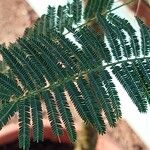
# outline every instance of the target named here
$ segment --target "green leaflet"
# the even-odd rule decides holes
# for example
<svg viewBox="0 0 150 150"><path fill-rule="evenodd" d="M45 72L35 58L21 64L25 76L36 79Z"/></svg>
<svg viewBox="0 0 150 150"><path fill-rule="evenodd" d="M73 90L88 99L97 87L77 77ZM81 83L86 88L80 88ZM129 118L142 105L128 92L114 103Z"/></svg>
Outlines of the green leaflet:
<svg viewBox="0 0 150 150"><path fill-rule="evenodd" d="M17 104L14 102L9 102L9 103L5 105L5 103L3 106L0 110L0 128L1 130L3 126L6 125L9 119L9 118L13 116L17 110Z"/></svg>
<svg viewBox="0 0 150 150"><path fill-rule="evenodd" d="M119 39L120 45L120 46L122 49L123 56L127 58L127 59L131 57L132 55L132 50L130 45L127 41L127 38L123 29L121 29L117 26L114 26L110 24L111 28L112 28L113 32L118 39Z"/></svg>
<svg viewBox="0 0 150 150"><path fill-rule="evenodd" d="M150 64L149 60L145 59L147 60L142 61L141 59L141 61L137 61L135 65L137 70L139 74L140 79L142 82L145 92L146 98L148 99L148 103L150 103L150 94L149 96L150 92L150 88L149 84L150 78L149 79L150 75L149 77L150 71L148 68L149 68L149 64Z"/></svg>
<svg viewBox="0 0 150 150"><path fill-rule="evenodd" d="M100 76L92 74L89 74L89 78L91 83L92 83L93 87L92 85L92 90L93 88L95 92L100 105L101 105L101 107L105 113L106 116L110 125L111 126L115 126L116 122L116 118L112 108L108 93L106 91L104 87L103 81L102 80Z"/></svg>
<svg viewBox="0 0 150 150"><path fill-rule="evenodd" d="M113 3L113 0L88 0L88 2L84 12L84 18L86 19L90 19L95 17L97 13L100 14L101 14L107 11L108 10L110 10Z"/></svg>
<svg viewBox="0 0 150 150"><path fill-rule="evenodd" d="M105 125L103 120L100 114L100 107L97 106L98 102L96 101L94 93L93 93L91 88L89 86L88 82L82 77L81 76L77 82L78 85L85 100L85 105L86 103L87 108L91 113L93 118L92 118L91 122L101 134L105 133Z"/></svg>
<svg viewBox="0 0 150 150"><path fill-rule="evenodd" d="M5 61L3 60L1 60L0 65L0 73L7 74L9 74L9 72ZM1 47L1 46L0 45L0 47Z"/></svg>
<svg viewBox="0 0 150 150"><path fill-rule="evenodd" d="M58 137L61 135L62 135L62 131L61 122L59 118L59 114L58 112L56 103L52 94L52 93L49 92L51 91L46 91L48 92L44 92L43 91L42 96L44 99L48 113L49 120L52 128L53 134Z"/></svg>
<svg viewBox="0 0 150 150"><path fill-rule="evenodd" d="M121 117L122 115L120 107L121 107L120 101L118 96L118 92L116 91L115 86L111 77L108 71L106 70L104 70L101 74L101 80L102 80L104 85L106 89L106 91L108 94L110 103L111 103L114 113L117 119Z"/></svg>
<svg viewBox="0 0 150 150"><path fill-rule="evenodd" d="M37 142L43 139L43 128L41 103L45 102L49 121L54 135L58 137L63 134L62 123L63 122L68 133L69 138L73 143L76 139L76 132L73 117L67 96L69 96L78 113L85 123L93 125L99 133L104 134L106 130L105 122L102 113L103 111L110 126L114 127L121 116L120 101L115 85L108 69L109 68L123 86L140 112L146 112L148 108L148 103L150 103L150 57L149 55L150 43L149 39L150 35L150 29L146 27L142 21L136 18L140 28L142 44L140 44L136 35L136 31L128 21L112 14L107 15L105 12L110 8L112 1L93 0L89 0L87 6L83 13L82 2L79 0L74 0L73 3L68 3L64 6L59 6L58 10L52 7L48 7L48 14L44 15L36 22L34 26L26 31L25 35L7 48L0 46L0 52L10 69L9 73L1 72L0 77L0 128L2 128L14 114L15 112L19 112L19 142L20 148L29 149L30 143L29 128L30 118L33 126L33 140ZM104 30L104 35L100 35L87 24L80 24L83 17L88 19L92 19L96 22L98 26ZM75 42L65 36L69 33L63 33L67 29L73 35Z"/></svg>
<svg viewBox="0 0 150 150"><path fill-rule="evenodd" d="M90 121L90 117L88 120L88 114L87 116L88 111L86 106L85 101L83 98L81 93L76 86L75 83L74 83L70 81L70 82L67 83L65 87L74 105L76 109L79 113L83 120L88 121L86 122Z"/></svg>
<svg viewBox="0 0 150 150"><path fill-rule="evenodd" d="M99 48L95 46L98 42L97 43L95 39L93 39L93 36L91 36L89 31L91 31L87 29L89 28L83 28L78 32L74 33L74 35L79 43L82 45L83 52L85 53L85 56L89 56L88 59L89 62L91 59L91 65L95 66L101 64L101 62L102 62L100 58L101 58L101 54L96 52L99 52L100 50L98 51L97 49ZM85 40L87 39L91 39L89 41Z"/></svg>
<svg viewBox="0 0 150 150"><path fill-rule="evenodd" d="M80 23L82 15L82 1L80 0L74 0L72 4L73 17L74 21L75 24Z"/></svg>
<svg viewBox="0 0 150 150"><path fill-rule="evenodd" d="M98 59L101 58L107 63L111 62L111 58L112 60L109 49L107 48L106 44L102 38L104 37L102 35L98 33L94 30L92 28L84 26L86 27L82 28L82 31L80 31L82 35L85 39L90 39L87 44L86 42L86 44L85 47L86 45L88 49L91 49L89 50L93 53L92 54L95 58L96 59L97 57L97 61L101 62L103 60Z"/></svg>
<svg viewBox="0 0 150 150"><path fill-rule="evenodd" d="M48 29L53 29L55 26L55 15L56 11L54 7L49 6L48 9L48 15L47 13L48 20L46 17L47 21L46 20L47 24L48 27L46 27L48 31Z"/></svg>
<svg viewBox="0 0 150 150"><path fill-rule="evenodd" d="M97 16L98 23L101 25L102 25L102 27L104 30L106 34L107 39L111 48L111 52L112 52L115 59L115 60L119 60L122 59L121 51L119 43L117 39L117 35L114 31L112 27L111 29L111 24L108 22L104 16L98 15L100 16Z"/></svg>
<svg viewBox="0 0 150 150"><path fill-rule="evenodd" d="M15 94L17 96L21 94L22 94L22 92L21 88L17 85L16 81L14 81L9 78L5 75L4 74L0 74L0 85L7 90L9 90L7 91L11 94Z"/></svg>
<svg viewBox="0 0 150 150"><path fill-rule="evenodd" d="M132 26L127 20L123 19L118 16L113 14L109 14L108 17L108 18L112 24L113 24L118 27L121 31L123 29L124 31L128 33L130 40L131 51L134 56L138 57L140 54L140 47L138 43L139 41L137 37L136 32L134 28ZM129 49L129 53L130 55L130 51Z"/></svg>
<svg viewBox="0 0 150 150"><path fill-rule="evenodd" d="M17 47L13 47L11 48L11 52L17 57L18 61L20 61L23 67L28 73L32 79L32 80L37 87L39 86L43 86L45 85L45 81L42 75L38 69L36 69L36 65L35 63L31 63L31 61L30 57L26 57L27 53L26 54L23 50L22 52L19 46ZM22 48L26 49L23 47L22 47Z"/></svg>
<svg viewBox="0 0 150 150"><path fill-rule="evenodd" d="M64 28L66 20L66 16L65 9L66 11L66 6L60 6L58 7L57 16L58 16L57 21L57 27L56 25L57 30L61 32L61 34L64 30Z"/></svg>
<svg viewBox="0 0 150 150"><path fill-rule="evenodd" d="M21 63L20 65L20 61L19 63L18 61L11 52L10 52L6 49L5 48L1 48L1 53L9 66L10 68L11 66L11 69L14 75L18 76L19 79L24 87L28 89L31 89L31 87L34 87L33 83L31 79L31 78L23 67Z"/></svg>
<svg viewBox="0 0 150 150"><path fill-rule="evenodd" d="M136 73L131 71L134 71L130 68L132 67L131 65L126 63L127 64L123 64L123 67L121 67L117 66L112 68L113 70L113 72L124 87L129 95L130 96L140 112L146 112L147 108L146 96L143 92L143 87L138 79L137 80L138 76L136 74L134 77L134 73Z"/></svg>
<svg viewBox="0 0 150 150"><path fill-rule="evenodd" d="M42 111L41 104L40 100L38 96L34 96L30 98L30 101L32 116L33 132L33 141L37 142L39 141L43 141L43 128L42 115Z"/></svg>
<svg viewBox="0 0 150 150"><path fill-rule="evenodd" d="M137 21L140 27L141 34L142 36L141 37L142 43L141 41L142 47L141 48L143 56L144 55L145 56L149 55L150 47L150 29L144 25L144 23L138 18L136 18Z"/></svg>
<svg viewBox="0 0 150 150"><path fill-rule="evenodd" d="M64 91L62 87L56 87L58 88L54 89L54 92L58 108L59 111L61 115L63 121L65 125L68 132L69 137L72 142L74 142L76 139L76 135L73 119L71 113L69 109L69 106L68 106L66 97Z"/></svg>
<svg viewBox="0 0 150 150"><path fill-rule="evenodd" d="M3 104L8 102L11 95L12 95L8 90L3 87L1 88L0 89L1 93L0 91L0 103Z"/></svg>
<svg viewBox="0 0 150 150"><path fill-rule="evenodd" d="M19 137L18 135L19 139L19 148L22 148L24 150L29 149L30 145L30 127L29 129L30 121L30 104L28 100L24 101L20 101L18 105L19 119Z"/></svg>

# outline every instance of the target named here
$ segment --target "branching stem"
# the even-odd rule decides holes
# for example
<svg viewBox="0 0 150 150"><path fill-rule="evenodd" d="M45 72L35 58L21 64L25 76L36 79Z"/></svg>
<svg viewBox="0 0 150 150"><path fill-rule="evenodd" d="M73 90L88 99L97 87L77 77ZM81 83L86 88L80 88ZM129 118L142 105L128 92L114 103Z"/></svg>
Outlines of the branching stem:
<svg viewBox="0 0 150 150"><path fill-rule="evenodd" d="M130 1L122 4L108 11L103 12L101 15L105 15L114 11L117 9L118 9L126 5L129 5L131 3L135 1L136 0L130 0ZM96 17L94 17L88 20L84 23L81 25L80 25L76 28L74 29L76 30L84 26L85 26L96 19ZM69 31L63 35L65 35L65 36L69 34L71 32Z"/></svg>

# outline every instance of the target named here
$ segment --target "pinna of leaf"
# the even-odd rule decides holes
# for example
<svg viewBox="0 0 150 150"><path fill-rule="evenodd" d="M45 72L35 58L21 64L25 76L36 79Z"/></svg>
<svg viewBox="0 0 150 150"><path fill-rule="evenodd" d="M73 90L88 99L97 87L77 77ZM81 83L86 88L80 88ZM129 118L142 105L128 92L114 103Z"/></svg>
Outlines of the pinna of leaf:
<svg viewBox="0 0 150 150"><path fill-rule="evenodd" d="M107 68L110 68L116 77L123 86L140 112L146 112L150 99L149 89L150 79L150 71L149 67L150 63L150 30L139 18L135 18L139 25L141 33L141 45L136 35L136 31L128 21L119 17L111 13L103 13L106 9L110 10L112 1L102 1L90 0L84 12L82 10L82 2L79 0L75 0L71 3L69 3L65 6L59 6L56 12L55 8L49 6L47 15L43 15L35 24L32 28L28 29L23 37L18 40L8 48L1 46L0 51L11 72L11 76L8 74L0 73L0 98L1 102L0 117L0 128L2 128L15 113L19 111L19 147L25 149L29 149L30 145L30 137L29 131L30 121L32 118L33 132L33 140L37 142L43 139L43 128L41 103L45 103L50 124L54 135L58 137L63 134L62 129L61 118L66 128L69 138L73 143L76 139L76 132L74 122L67 99L65 92L70 96L72 102L78 113L85 123L93 125L100 134L104 134L106 129L102 113L104 113L111 127L115 127L117 120L121 117L120 102L115 85ZM96 10L94 17L97 23L103 30L109 46L102 37L86 24L80 25L82 19L91 19L91 10ZM76 38L76 43L73 42L64 35L64 30L68 30Z"/></svg>

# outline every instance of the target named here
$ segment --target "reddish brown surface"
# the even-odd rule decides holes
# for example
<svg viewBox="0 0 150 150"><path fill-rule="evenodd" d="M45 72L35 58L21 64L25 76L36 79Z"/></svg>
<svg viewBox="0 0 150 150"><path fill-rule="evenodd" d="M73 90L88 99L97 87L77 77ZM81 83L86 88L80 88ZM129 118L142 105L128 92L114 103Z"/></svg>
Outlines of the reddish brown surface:
<svg viewBox="0 0 150 150"><path fill-rule="evenodd" d="M19 127L18 124L12 124L14 123L10 124L2 128L2 130L0 132L0 145L8 143L16 140L18 136L18 131ZM63 131L63 135L59 137L57 137L52 134L52 129L51 131L49 121L44 119L43 121L44 127L44 139L47 139L52 141L53 142L65 143L69 143L69 139L65 130ZM30 135L32 139L32 128L29 130L31 131L31 135Z"/></svg>
<svg viewBox="0 0 150 150"><path fill-rule="evenodd" d="M0 0L0 43L2 43L4 42L8 44L9 42L13 42L17 39L15 38L22 36L24 31L26 27L30 26L35 19L36 18L36 14L33 11L25 1L26 0Z"/></svg>
<svg viewBox="0 0 150 150"><path fill-rule="evenodd" d="M136 0L135 2L130 5L129 4L130 9L136 13L137 11L137 16L141 18L149 27L150 25L150 5L143 0L141 0L141 3L140 0ZM129 0L124 0L122 1L126 2ZM138 2L140 2L139 7L138 6Z"/></svg>
<svg viewBox="0 0 150 150"><path fill-rule="evenodd" d="M119 144L115 142L110 136L104 135L105 136L100 136L97 142L98 143L96 149L97 150L124 150L121 146L117 145Z"/></svg>
<svg viewBox="0 0 150 150"><path fill-rule="evenodd" d="M116 144L117 142L119 146L122 147L123 150L148 150L148 149L136 134L127 123L128 122L126 122L122 120L121 119L118 123L116 128L108 128L107 132L107 136L112 139L113 139Z"/></svg>
<svg viewBox="0 0 150 150"><path fill-rule="evenodd" d="M1 130L0 135L0 145L2 145L10 143L17 140L18 132L19 127L18 124L8 124L10 125L6 126ZM103 135L105 136L99 136L97 143L96 150L124 150L117 142L108 135ZM50 131L49 121L48 121L44 119L44 139L47 140L51 140L52 142L65 143L69 143L69 140L66 132L64 129L64 135L63 135L58 138L54 136L53 135L51 129ZM30 130L32 134L32 129L30 129ZM32 139L32 135L31 133L31 137Z"/></svg>

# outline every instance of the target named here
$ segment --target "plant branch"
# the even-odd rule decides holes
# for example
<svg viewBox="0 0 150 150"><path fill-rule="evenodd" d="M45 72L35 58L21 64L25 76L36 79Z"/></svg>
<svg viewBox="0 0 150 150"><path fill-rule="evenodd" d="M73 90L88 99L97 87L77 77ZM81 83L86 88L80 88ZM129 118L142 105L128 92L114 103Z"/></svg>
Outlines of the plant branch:
<svg viewBox="0 0 150 150"><path fill-rule="evenodd" d="M131 1L124 3L108 11L102 13L101 15L105 15L114 11L117 9L118 9L126 5L128 5L136 0L131 0ZM80 25L76 28L74 29L76 30L84 26L85 26L96 19L96 17L94 17L88 20L84 23L81 25ZM69 34L71 31L69 31L63 35L65 35L65 36Z"/></svg>
<svg viewBox="0 0 150 150"><path fill-rule="evenodd" d="M75 81L77 77L78 78L85 75L89 74L90 72L94 72L102 70L108 67L110 67L121 63L128 62L134 62L138 60L146 59L150 59L150 56L148 57L135 58L123 60L108 64L104 66L100 65L99 65L94 68L89 70L89 69L82 71L81 72L74 75L70 77L66 78L60 82L55 83L50 85L47 87L43 87L37 90L32 91L31 90L29 94L27 91L27 94L17 98L15 96L14 98L14 102L16 102L20 100L27 99L29 97L31 97L44 91L51 90L55 89L55 88L65 84L65 83L73 80Z"/></svg>

